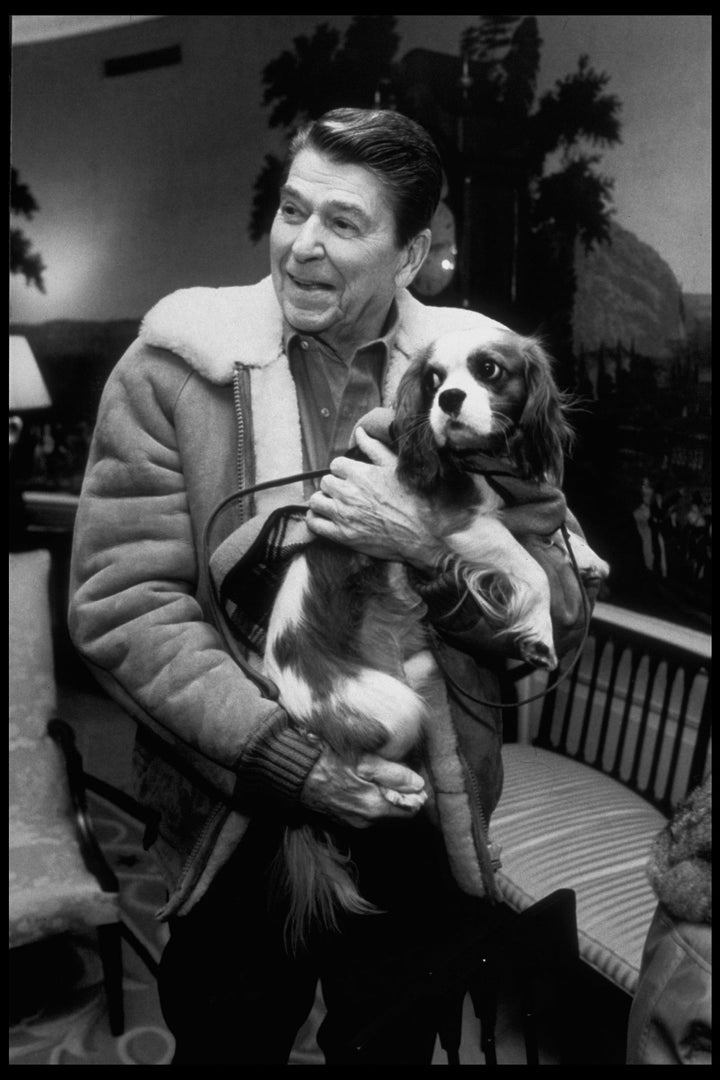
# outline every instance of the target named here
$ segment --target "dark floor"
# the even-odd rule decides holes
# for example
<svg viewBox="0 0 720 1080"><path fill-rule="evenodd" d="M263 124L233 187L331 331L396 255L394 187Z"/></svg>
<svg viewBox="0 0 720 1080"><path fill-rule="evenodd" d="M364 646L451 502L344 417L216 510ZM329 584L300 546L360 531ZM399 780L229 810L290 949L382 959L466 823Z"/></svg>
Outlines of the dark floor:
<svg viewBox="0 0 720 1080"><path fill-rule="evenodd" d="M546 961L541 962L542 974L538 979L518 978L510 963L500 965L500 989L496 1027L497 1064L526 1064L528 1051L524 1035L524 992L530 988L534 1012L529 1053L533 1053L533 1041L537 1043L538 1064L621 1065L625 1063L625 1036L630 999L584 965L576 964L568 971L562 967L552 975L551 969L556 968L551 945ZM120 708L101 693L89 678L73 676L59 685L59 714L73 726L87 772L131 794L131 755L134 724ZM460 1064L485 1064L480 1047L480 1026L470 996L464 1001ZM446 1054L438 1042L433 1064L447 1064Z"/></svg>

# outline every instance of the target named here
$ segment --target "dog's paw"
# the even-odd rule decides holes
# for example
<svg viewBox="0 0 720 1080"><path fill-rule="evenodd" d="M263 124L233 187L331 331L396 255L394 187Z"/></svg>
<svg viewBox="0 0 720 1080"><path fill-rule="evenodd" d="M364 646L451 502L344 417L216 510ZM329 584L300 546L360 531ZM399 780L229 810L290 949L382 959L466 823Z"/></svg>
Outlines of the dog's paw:
<svg viewBox="0 0 720 1080"><path fill-rule="evenodd" d="M598 583L606 579L610 573L610 565L604 560L579 536L572 534L568 541L562 540L561 545L565 550L569 560L572 557L582 580L587 583L591 582Z"/></svg>
<svg viewBox="0 0 720 1080"><path fill-rule="evenodd" d="M579 567L580 576L582 580L586 585L593 584L598 584L607 579L610 573L610 569L609 564L602 560L597 559L589 565Z"/></svg>
<svg viewBox="0 0 720 1080"><path fill-rule="evenodd" d="M537 668L544 669L550 671L554 670L558 664L557 656L553 648L545 643L536 639L527 639L520 643L520 652L523 660L528 663Z"/></svg>
<svg viewBox="0 0 720 1080"><path fill-rule="evenodd" d="M380 790L386 800L393 805L413 812L420 810L427 800L427 792L424 790L417 792L401 792L393 788L388 788L380 787Z"/></svg>

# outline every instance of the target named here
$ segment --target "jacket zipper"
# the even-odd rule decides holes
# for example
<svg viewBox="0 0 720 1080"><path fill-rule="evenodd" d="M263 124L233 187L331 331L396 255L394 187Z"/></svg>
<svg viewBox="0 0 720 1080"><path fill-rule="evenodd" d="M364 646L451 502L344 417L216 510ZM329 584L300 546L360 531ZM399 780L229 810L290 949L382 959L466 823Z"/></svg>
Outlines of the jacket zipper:
<svg viewBox="0 0 720 1080"><path fill-rule="evenodd" d="M186 880L191 870L194 866L208 836L224 813L226 809L219 801L211 811L203 827L181 869L174 893L175 897L174 906L176 910L186 901L194 886L195 882L190 882L189 887Z"/></svg>
<svg viewBox="0 0 720 1080"><path fill-rule="evenodd" d="M233 373L233 398L237 428L236 472L239 493L246 488L245 430L241 365L236 361ZM219 801L211 812L182 867L175 892L181 903L186 899L186 880L217 821L223 814L226 808ZM245 522L249 516L245 498L239 497L241 523Z"/></svg>
<svg viewBox="0 0 720 1080"><path fill-rule="evenodd" d="M245 452L245 427L241 380L242 376L240 363L236 362L234 366L233 379L233 398L236 416L237 428L236 472L238 487L238 491L243 491L247 487L246 478L247 474ZM245 523L249 515L245 499L241 497L239 500L240 506L241 523Z"/></svg>
<svg viewBox="0 0 720 1080"><path fill-rule="evenodd" d="M473 830L476 835L476 847L478 851L481 872L483 880L491 895L497 895L497 891L494 876L495 872L501 867L500 846L490 839L488 825L481 801L477 780L470 767L463 751L458 747L457 753L466 778L473 818L472 817Z"/></svg>

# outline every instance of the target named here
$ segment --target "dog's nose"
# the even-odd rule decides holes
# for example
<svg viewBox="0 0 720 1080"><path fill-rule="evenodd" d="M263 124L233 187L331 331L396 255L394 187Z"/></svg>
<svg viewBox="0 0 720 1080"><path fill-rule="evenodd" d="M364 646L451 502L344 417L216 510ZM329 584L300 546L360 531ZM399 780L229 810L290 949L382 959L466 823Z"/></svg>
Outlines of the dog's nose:
<svg viewBox="0 0 720 1080"><path fill-rule="evenodd" d="M466 395L464 391L457 389L449 389L441 392L438 399L438 402L442 410L449 415L456 416L459 412Z"/></svg>

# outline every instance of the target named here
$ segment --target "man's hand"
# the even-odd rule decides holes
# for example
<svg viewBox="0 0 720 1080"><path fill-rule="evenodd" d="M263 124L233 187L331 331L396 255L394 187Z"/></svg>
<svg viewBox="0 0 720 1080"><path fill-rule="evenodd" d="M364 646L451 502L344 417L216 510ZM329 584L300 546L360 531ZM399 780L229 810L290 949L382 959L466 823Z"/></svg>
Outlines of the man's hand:
<svg viewBox="0 0 720 1080"><path fill-rule="evenodd" d="M301 804L308 809L322 814L355 828L366 828L384 819L410 818L416 814L428 799L423 778L405 766L370 754L362 755L355 766L351 767L329 748L325 748L307 778L301 796Z"/></svg>
<svg viewBox="0 0 720 1080"><path fill-rule="evenodd" d="M368 436L361 427L356 430L357 444L370 460L370 464L343 457L332 460L330 474L322 478L320 490L310 498L307 522L311 530L318 535L346 545L362 553L378 558L405 561L422 569L434 567L447 550L429 529L429 516L422 503L403 488L395 476L396 456L383 443Z"/></svg>

